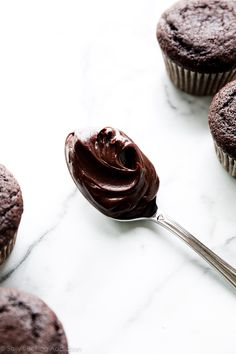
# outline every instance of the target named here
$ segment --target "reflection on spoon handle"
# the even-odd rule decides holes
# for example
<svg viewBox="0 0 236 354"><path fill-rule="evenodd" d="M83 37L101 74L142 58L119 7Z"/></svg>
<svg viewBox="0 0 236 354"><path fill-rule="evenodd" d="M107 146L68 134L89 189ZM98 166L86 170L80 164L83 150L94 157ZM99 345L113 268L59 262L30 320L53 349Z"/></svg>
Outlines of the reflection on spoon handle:
<svg viewBox="0 0 236 354"><path fill-rule="evenodd" d="M186 243L197 253L211 265L220 273L236 288L236 269L231 266L223 260L208 248L202 243L176 222L160 213L156 218L152 218L153 221L162 226L176 235L180 238Z"/></svg>

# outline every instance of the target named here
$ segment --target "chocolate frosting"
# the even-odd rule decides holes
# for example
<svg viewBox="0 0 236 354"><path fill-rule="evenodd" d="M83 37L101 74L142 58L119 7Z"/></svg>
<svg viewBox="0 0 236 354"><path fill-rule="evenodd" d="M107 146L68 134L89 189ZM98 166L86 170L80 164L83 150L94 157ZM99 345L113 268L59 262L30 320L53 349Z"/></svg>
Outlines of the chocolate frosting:
<svg viewBox="0 0 236 354"><path fill-rule="evenodd" d="M127 219L145 216L153 216L157 210L156 201L156 196L159 186L159 179L153 165L132 140L122 132L117 129L106 127L100 131L91 133L85 137L80 133L70 133L66 140L66 156L69 169L74 180L79 189L89 202L105 215L119 219Z"/></svg>

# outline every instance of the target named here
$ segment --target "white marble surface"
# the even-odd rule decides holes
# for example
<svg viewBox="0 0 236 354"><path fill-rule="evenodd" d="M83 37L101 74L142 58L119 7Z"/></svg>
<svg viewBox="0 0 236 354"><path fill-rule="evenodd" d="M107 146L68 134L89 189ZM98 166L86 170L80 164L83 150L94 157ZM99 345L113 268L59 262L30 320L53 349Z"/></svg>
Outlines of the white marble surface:
<svg viewBox="0 0 236 354"><path fill-rule="evenodd" d="M11 169L21 184L25 208L15 248L9 260L0 269L0 286L15 287L39 295L54 309L62 321L68 336L70 351L86 354L175 354L235 354L236 309L235 290L180 241L157 226L146 223L122 224L109 220L90 206L76 189L68 173L64 159L64 139L68 133L78 127L111 125L123 130L135 140L155 165L161 179L158 204L169 214L236 267L236 181L227 174L217 161L207 123L207 115L210 98L195 98L177 91L167 78L155 35L156 24L161 12L174 1L144 0L30 1L11 1L0 2L0 115L1 119L0 140L1 162Z"/></svg>

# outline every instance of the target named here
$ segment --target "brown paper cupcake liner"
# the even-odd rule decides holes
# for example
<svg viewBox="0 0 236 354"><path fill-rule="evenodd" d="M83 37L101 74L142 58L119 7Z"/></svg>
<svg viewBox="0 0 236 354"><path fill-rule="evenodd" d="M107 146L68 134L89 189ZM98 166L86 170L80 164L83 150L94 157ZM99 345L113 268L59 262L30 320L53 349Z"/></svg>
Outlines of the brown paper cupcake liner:
<svg viewBox="0 0 236 354"><path fill-rule="evenodd" d="M194 72L184 68L184 67L178 65L163 54L166 67L167 71L172 82L181 90L193 95L197 95L201 96L212 95L219 91L225 84L233 80L236 76L236 69L230 71L219 73L206 73Z"/></svg>
<svg viewBox="0 0 236 354"><path fill-rule="evenodd" d="M18 232L16 232L13 239L10 240L8 244L3 247L0 251L0 265L3 264L8 257L12 251L16 241L17 233Z"/></svg>
<svg viewBox="0 0 236 354"><path fill-rule="evenodd" d="M236 160L231 157L226 153L214 142L215 148L216 153L219 160L222 165L232 177L236 177Z"/></svg>

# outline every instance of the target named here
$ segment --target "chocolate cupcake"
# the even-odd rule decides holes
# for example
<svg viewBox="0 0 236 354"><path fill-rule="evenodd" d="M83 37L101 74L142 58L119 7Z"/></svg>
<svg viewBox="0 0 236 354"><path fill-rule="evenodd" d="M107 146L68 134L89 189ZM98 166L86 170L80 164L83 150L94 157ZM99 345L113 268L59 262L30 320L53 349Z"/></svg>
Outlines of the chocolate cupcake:
<svg viewBox="0 0 236 354"><path fill-rule="evenodd" d="M157 27L157 38L163 53L167 71L173 83L182 90L188 93L198 95L210 95L215 93L228 82L233 80L236 76L236 2L232 0L193 0L189 1L180 1L163 13Z"/></svg>
<svg viewBox="0 0 236 354"><path fill-rule="evenodd" d="M214 97L211 104L209 112L209 125L214 142L217 155L221 163L228 172L234 177L236 177L236 118L235 120L236 112L236 81L232 81L219 91Z"/></svg>
<svg viewBox="0 0 236 354"><path fill-rule="evenodd" d="M56 353L67 354L68 352L67 340L62 326L55 314L42 300L32 295L13 289L0 288L0 353L7 353L11 348L10 352L31 353Z"/></svg>
<svg viewBox="0 0 236 354"><path fill-rule="evenodd" d="M18 229L20 223L21 217L23 210L23 204L22 195L20 187L18 183L12 174L2 165L0 165L0 264L2 264L7 258L11 252L14 246Z"/></svg>

